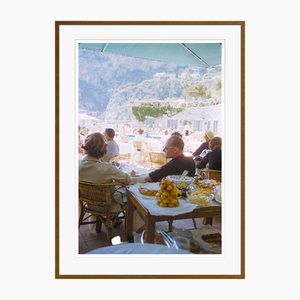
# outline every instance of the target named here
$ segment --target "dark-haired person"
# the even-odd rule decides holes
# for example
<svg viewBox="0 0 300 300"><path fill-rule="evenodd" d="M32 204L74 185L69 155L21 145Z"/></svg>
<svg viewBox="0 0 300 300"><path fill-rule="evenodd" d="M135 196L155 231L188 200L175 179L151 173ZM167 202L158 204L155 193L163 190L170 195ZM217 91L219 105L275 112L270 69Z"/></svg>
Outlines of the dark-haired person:
<svg viewBox="0 0 300 300"><path fill-rule="evenodd" d="M106 162L102 162L101 159L106 153L107 149L107 145L104 137L101 133L95 132L87 136L82 147L85 151L85 154L82 158L79 163L79 181L86 181L92 183L101 184L105 183L118 182L126 184L129 184L131 180L130 176L110 164ZM118 196L118 200L116 197L116 202L112 204L112 210L115 211L121 210L122 202L122 198Z"/></svg>
<svg viewBox="0 0 300 300"><path fill-rule="evenodd" d="M102 161L106 161L108 162L111 158L119 155L119 146L114 139L115 135L115 133L114 129L110 128L106 128L104 132L104 136L107 142L107 152L101 159Z"/></svg>
<svg viewBox="0 0 300 300"><path fill-rule="evenodd" d="M209 143L209 147L212 151L208 153L202 158L200 162L197 163L197 167L198 169L202 169L206 168L207 165L208 169L217 170L221 170L222 168L221 158L222 156L221 151L221 147L222 141L220 137L213 137Z"/></svg>
<svg viewBox="0 0 300 300"><path fill-rule="evenodd" d="M192 157L185 157L183 153L184 145L184 141L179 136L173 135L168 139L164 148L164 152L166 153L166 159L171 158L170 161L160 168L152 172L145 178L145 182L156 182L169 175L181 175L185 169L189 173L186 175L193 177L195 174L195 165L194 161Z"/></svg>
<svg viewBox="0 0 300 300"><path fill-rule="evenodd" d="M170 135L173 136L177 136L181 138L183 137L182 134L177 131L174 132Z"/></svg>

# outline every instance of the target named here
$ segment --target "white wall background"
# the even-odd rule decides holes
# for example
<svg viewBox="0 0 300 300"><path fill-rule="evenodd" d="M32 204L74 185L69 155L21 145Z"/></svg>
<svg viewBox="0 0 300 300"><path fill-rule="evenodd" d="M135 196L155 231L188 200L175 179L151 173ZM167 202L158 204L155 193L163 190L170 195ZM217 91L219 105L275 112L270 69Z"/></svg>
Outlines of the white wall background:
<svg viewBox="0 0 300 300"><path fill-rule="evenodd" d="M295 144L298 113L296 106L298 101L299 61L300 46L297 1L261 1L254 4L250 1L219 0L211 1L187 0L183 2L165 1L56 1L19 1L1 1L0 8L1 41L0 54L1 94L1 187L2 212L0 220L1 236L1 254L2 292L6 299L53 299L65 296L71 299L82 299L104 294L114 299L118 293L125 299L151 298L163 295L163 290L171 291L174 300L190 297L217 299L236 299L271 298L294 299L299 298L298 273L300 267L298 234L299 198L297 186L299 162ZM246 20L246 280L54 280L54 100L55 96L54 69L54 20ZM141 286L144 290L137 292L136 286Z"/></svg>

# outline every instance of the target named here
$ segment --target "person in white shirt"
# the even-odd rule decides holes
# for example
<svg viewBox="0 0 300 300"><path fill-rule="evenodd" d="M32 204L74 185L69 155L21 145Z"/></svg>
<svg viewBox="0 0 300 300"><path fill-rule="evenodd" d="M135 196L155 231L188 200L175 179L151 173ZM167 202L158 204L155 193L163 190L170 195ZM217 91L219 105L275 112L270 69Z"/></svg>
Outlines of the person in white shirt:
<svg viewBox="0 0 300 300"><path fill-rule="evenodd" d="M188 123L184 126L185 136L189 136L190 132L190 126Z"/></svg>
<svg viewBox="0 0 300 300"><path fill-rule="evenodd" d="M141 129L138 129L135 135L134 140L135 141L140 141L142 142L146 140L144 134L144 130L140 128Z"/></svg>
<svg viewBox="0 0 300 300"><path fill-rule="evenodd" d="M104 161L108 162L111 158L119 155L119 146L114 139L115 135L115 131L111 128L106 128L104 132L104 136L106 140L107 144L107 153L100 159L103 161Z"/></svg>

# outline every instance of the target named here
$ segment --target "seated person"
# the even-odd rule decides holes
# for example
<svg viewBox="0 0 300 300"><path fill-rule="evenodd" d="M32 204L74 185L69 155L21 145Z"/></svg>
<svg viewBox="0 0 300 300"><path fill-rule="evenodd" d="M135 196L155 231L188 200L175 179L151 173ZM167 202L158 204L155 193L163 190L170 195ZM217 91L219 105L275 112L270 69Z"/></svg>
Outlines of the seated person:
<svg viewBox="0 0 300 300"><path fill-rule="evenodd" d="M209 149L209 143L212 138L214 138L214 133L211 131L206 131L204 135L204 142L196 149L192 155L196 158L194 159L200 161L202 157L201 158L201 153L205 150Z"/></svg>
<svg viewBox="0 0 300 300"><path fill-rule="evenodd" d="M103 161L104 161L108 162L111 158L119 155L119 146L114 139L115 135L115 131L111 128L106 128L104 132L104 136L107 142L107 153L100 159Z"/></svg>
<svg viewBox="0 0 300 300"><path fill-rule="evenodd" d="M166 153L166 158L172 158L169 162L160 168L152 172L145 178L145 182L156 182L160 181L164 177L171 175L181 175L185 169L189 171L187 175L193 177L195 174L195 163L192 157L185 157L183 154L184 145L184 141L177 135L172 135L167 141L163 151ZM143 231L145 227L144 221L135 210L133 221L134 219L133 229L139 233Z"/></svg>
<svg viewBox="0 0 300 300"><path fill-rule="evenodd" d="M79 166L79 181L84 181L99 184L117 182L129 184L131 180L130 176L108 163L104 162L100 160L105 154L107 150L107 145L106 145L104 136L100 132L96 132L87 136L84 143L85 144L81 147L85 150L85 154L80 161ZM116 212L122 210L123 202L122 196L119 193L118 197L115 197L115 202L112 203L112 210Z"/></svg>
<svg viewBox="0 0 300 300"><path fill-rule="evenodd" d="M145 178L145 182L156 182L160 181L164 177L171 175L181 175L185 169L189 173L186 175L193 177L195 174L195 164L193 158L189 157L185 157L183 153L184 145L184 141L180 137L176 136L171 136L167 141L164 150L166 154L166 158L172 158L169 162L160 168L152 172Z"/></svg>
<svg viewBox="0 0 300 300"><path fill-rule="evenodd" d="M145 141L145 139L144 130L141 128L139 128L136 133L134 139L134 141Z"/></svg>
<svg viewBox="0 0 300 300"><path fill-rule="evenodd" d="M209 147L212 151L206 154L200 161L196 163L196 167L199 169L203 169L207 167L209 169L216 170L220 170L222 169L221 158L222 157L221 150L221 138L219 137L214 137L209 143Z"/></svg>

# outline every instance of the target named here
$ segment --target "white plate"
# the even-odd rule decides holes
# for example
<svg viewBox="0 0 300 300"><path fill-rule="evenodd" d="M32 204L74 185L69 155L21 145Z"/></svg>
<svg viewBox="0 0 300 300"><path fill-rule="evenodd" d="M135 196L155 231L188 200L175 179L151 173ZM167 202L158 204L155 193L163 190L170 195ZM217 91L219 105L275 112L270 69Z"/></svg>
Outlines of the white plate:
<svg viewBox="0 0 300 300"><path fill-rule="evenodd" d="M157 182L147 182L140 185L142 186L140 187L149 189L154 190L159 190L160 188L159 183Z"/></svg>

